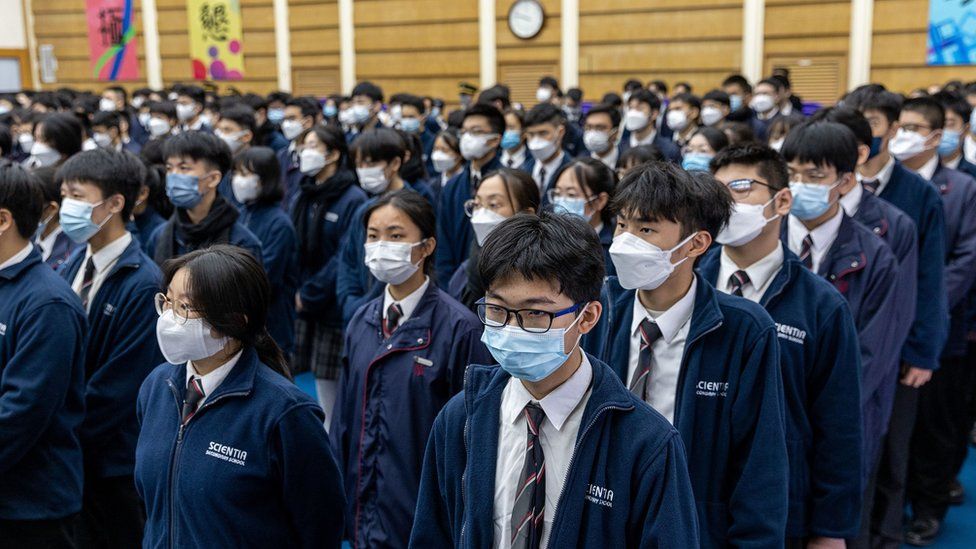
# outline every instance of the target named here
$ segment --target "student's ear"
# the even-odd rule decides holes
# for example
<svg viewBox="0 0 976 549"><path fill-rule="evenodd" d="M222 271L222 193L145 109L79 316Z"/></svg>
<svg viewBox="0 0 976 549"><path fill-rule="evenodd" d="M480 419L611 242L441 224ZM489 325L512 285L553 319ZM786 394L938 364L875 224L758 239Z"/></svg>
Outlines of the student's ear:
<svg viewBox="0 0 976 549"><path fill-rule="evenodd" d="M106 199L105 204L109 210L112 214L116 214L120 213L123 209L125 204L125 199L123 195L119 194L116 194Z"/></svg>
<svg viewBox="0 0 976 549"><path fill-rule="evenodd" d="M603 211L606 207L609 201L609 194L605 192L601 192L596 198L593 207L595 211Z"/></svg>
<svg viewBox="0 0 976 549"><path fill-rule="evenodd" d="M788 187L780 190L774 197L774 202L772 203L775 213L784 218L788 215L792 206L792 194Z"/></svg>
<svg viewBox="0 0 976 549"><path fill-rule="evenodd" d="M402 159L398 157L393 159L389 164L390 168L392 169L392 173L398 173L402 166L409 158L410 153L411 152L407 151Z"/></svg>
<svg viewBox="0 0 976 549"><path fill-rule="evenodd" d="M602 304L598 301L590 301L585 307L581 313L580 318L577 325L581 334L588 334L597 325L602 315Z"/></svg>
<svg viewBox="0 0 976 549"><path fill-rule="evenodd" d="M144 202L148 199L150 194L150 190L149 186L145 185L141 185L137 197L137 202Z"/></svg>
<svg viewBox="0 0 976 549"><path fill-rule="evenodd" d="M712 236L707 231L701 230L688 242L692 245L687 254L687 257L694 258L701 256L707 252L712 243Z"/></svg>
<svg viewBox="0 0 976 549"><path fill-rule="evenodd" d="M224 175L218 170L214 170L208 173L207 177L215 176L211 183L206 183L206 188L211 189L218 187Z"/></svg>
<svg viewBox="0 0 976 549"><path fill-rule="evenodd" d="M837 187L839 192L841 196L843 196L850 192L857 183L856 177L854 173L850 172L843 175L841 183Z"/></svg>
<svg viewBox="0 0 976 549"><path fill-rule="evenodd" d="M425 241L424 245L421 247L423 251L425 260L428 260L432 258L436 249L437 241L435 237L428 237Z"/></svg>
<svg viewBox="0 0 976 549"><path fill-rule="evenodd" d="M249 130L245 130L243 135L240 140L243 143L249 144L252 141L253 137L253 133Z"/></svg>
<svg viewBox="0 0 976 549"><path fill-rule="evenodd" d="M563 142L566 132L566 128L565 124L558 124L555 135L555 143L560 146Z"/></svg>
<svg viewBox="0 0 976 549"><path fill-rule="evenodd" d="M12 212L9 210L4 208L0 208L0 234L15 230Z"/></svg>
<svg viewBox="0 0 976 549"><path fill-rule="evenodd" d="M857 166L860 166L867 162L868 158L869 159L871 147L863 144L858 146L858 155Z"/></svg>
<svg viewBox="0 0 976 549"><path fill-rule="evenodd" d="M931 148L937 148L941 140L943 132L942 128L931 132L926 141L927 145Z"/></svg>

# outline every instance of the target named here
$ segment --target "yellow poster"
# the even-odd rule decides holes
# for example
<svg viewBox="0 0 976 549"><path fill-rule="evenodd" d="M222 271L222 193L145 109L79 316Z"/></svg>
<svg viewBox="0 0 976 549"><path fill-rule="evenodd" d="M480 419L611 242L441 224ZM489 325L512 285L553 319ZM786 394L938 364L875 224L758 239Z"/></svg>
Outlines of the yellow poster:
<svg viewBox="0 0 976 549"><path fill-rule="evenodd" d="M242 80L244 70L240 0L188 0L189 36L193 78L199 80Z"/></svg>

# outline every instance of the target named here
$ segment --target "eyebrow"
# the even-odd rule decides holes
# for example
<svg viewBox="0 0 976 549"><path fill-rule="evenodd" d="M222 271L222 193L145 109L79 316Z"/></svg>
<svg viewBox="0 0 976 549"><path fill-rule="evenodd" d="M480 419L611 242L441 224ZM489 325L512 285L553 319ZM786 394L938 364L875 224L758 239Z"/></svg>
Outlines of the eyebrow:
<svg viewBox="0 0 976 549"><path fill-rule="evenodd" d="M514 307L521 308L532 305L554 305L556 302L552 299L546 296L531 297L523 300L517 303L512 303L496 293L490 291L486 291L486 297L498 300L507 305L511 304Z"/></svg>

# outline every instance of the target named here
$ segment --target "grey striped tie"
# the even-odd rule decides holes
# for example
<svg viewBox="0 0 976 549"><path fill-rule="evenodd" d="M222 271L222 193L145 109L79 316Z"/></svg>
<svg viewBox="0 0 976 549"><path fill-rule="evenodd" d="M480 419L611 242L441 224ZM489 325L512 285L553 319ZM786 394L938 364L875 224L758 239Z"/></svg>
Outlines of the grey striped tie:
<svg viewBox="0 0 976 549"><path fill-rule="evenodd" d="M647 392L652 364L651 360L653 355L652 346L663 334L657 324L646 318L639 324L639 331L641 339L638 357L638 365L633 376L629 389L635 395L646 402L648 397Z"/></svg>
<svg viewBox="0 0 976 549"><path fill-rule="evenodd" d="M545 493L545 460L539 436L542 423L546 414L539 404L530 402L525 406L524 411L528 432L525 458L512 513L511 522L512 549L536 549L540 547L544 521Z"/></svg>

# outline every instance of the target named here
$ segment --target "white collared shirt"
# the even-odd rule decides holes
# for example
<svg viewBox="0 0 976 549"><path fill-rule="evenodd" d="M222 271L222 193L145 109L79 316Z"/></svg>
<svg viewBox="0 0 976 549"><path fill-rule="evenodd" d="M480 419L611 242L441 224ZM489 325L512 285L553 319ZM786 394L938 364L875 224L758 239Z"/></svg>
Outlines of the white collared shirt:
<svg viewBox="0 0 976 549"><path fill-rule="evenodd" d="M501 160L502 165L506 167L510 167L514 169L518 169L525 163L527 156L527 146L522 145L512 153L507 150L503 150Z"/></svg>
<svg viewBox="0 0 976 549"><path fill-rule="evenodd" d="M859 209L860 204L863 198L864 188L859 181L847 194L840 197L839 201L843 209L847 215L853 217Z"/></svg>
<svg viewBox="0 0 976 549"><path fill-rule="evenodd" d="M955 159L951 160L947 160L943 159L942 162L943 166L948 168L957 170L959 165L964 157L964 154L959 154Z"/></svg>
<svg viewBox="0 0 976 549"><path fill-rule="evenodd" d="M399 301L395 300L390 293L389 284L384 292L383 319L387 319L387 312L390 306L394 303L398 303L402 311L402 315L397 324L401 325L411 317L426 291L430 282L429 277L425 277L423 284L418 289Z"/></svg>
<svg viewBox="0 0 976 549"><path fill-rule="evenodd" d="M546 190L555 173L558 169L563 158L566 153L560 149L558 154L552 160L545 164L538 161L534 164L532 176L536 182L540 189L540 195L545 195ZM542 168L545 168L545 178L543 179L540 177Z"/></svg>
<svg viewBox="0 0 976 549"><path fill-rule="evenodd" d="M611 169L615 169L618 160L619 152L618 147L611 145L606 155L601 157L600 155L594 152L591 152L591 157L598 160L602 162Z"/></svg>
<svg viewBox="0 0 976 549"><path fill-rule="evenodd" d="M660 312L648 310L640 301L639 292L635 293L632 322L630 328L630 344L627 383L628 388L637 371L641 340L639 326L644 319L649 319L657 325L662 335L652 345L652 361L646 402L671 422L673 419L678 379L694 306L696 291L696 276L687 293L666 311Z"/></svg>
<svg viewBox="0 0 976 549"><path fill-rule="evenodd" d="M919 168L916 173L925 179L931 182L940 162L939 157L937 154Z"/></svg>
<svg viewBox="0 0 976 549"><path fill-rule="evenodd" d="M895 161L894 157L889 157L888 161L874 177L868 177L862 176L859 172L856 177L859 181L870 180L876 180L878 184L875 194L880 196L889 182L893 173Z"/></svg>
<svg viewBox="0 0 976 549"><path fill-rule="evenodd" d="M38 240L37 244L40 249L43 261L47 261L52 254L56 239L63 232L61 227L59 226L52 231L48 236Z"/></svg>
<svg viewBox="0 0 976 549"><path fill-rule="evenodd" d="M192 377L200 378L204 393L204 397L199 403L197 408L203 405L220 384L224 381L233 368L238 362L243 353L242 349L223 365L204 375L199 375L191 360L186 363L186 378L187 382Z"/></svg>
<svg viewBox="0 0 976 549"><path fill-rule="evenodd" d="M639 146L648 145L652 145L657 135L657 131L656 129L647 134L649 135L642 139L637 138L637 132L631 132L629 137L630 143L630 147L633 148Z"/></svg>
<svg viewBox="0 0 976 549"><path fill-rule="evenodd" d="M123 236L110 243L93 255L89 244L82 262L73 280L72 287L76 294L80 294L84 279L84 273L88 260L92 258L95 270L88 296L89 309L102 284L113 266L117 263L118 259L132 241L132 236L128 231Z"/></svg>
<svg viewBox="0 0 976 549"><path fill-rule="evenodd" d="M802 242L808 234L812 237L812 266L811 270L815 273L819 272L821 264L827 252L837 237L844 214L844 209L840 207L835 215L811 231L795 216L789 214L789 237L788 241L789 249L795 254L799 256L802 248Z"/></svg>
<svg viewBox="0 0 976 549"><path fill-rule="evenodd" d="M21 251L19 251L7 260L0 264L0 270L2 270L20 263L28 257L33 248L33 244L29 242Z"/></svg>
<svg viewBox="0 0 976 549"><path fill-rule="evenodd" d="M575 373L566 381L540 400L535 399L517 378L510 378L503 392L500 407L495 480L493 520L494 524L494 548L506 549L511 548L511 516L525 459L528 434L524 412L525 405L531 402L538 403L545 411L545 420L541 423L539 436L545 458L546 472L544 522L540 547L547 545L553 518L556 514L559 496L572 459L583 413L591 393L592 367L585 353L581 353L582 361Z"/></svg>
<svg viewBox="0 0 976 549"><path fill-rule="evenodd" d="M727 248L723 246L720 256L720 268L716 285L719 290L730 295L733 290L729 281L735 271L744 270L750 280L742 288L742 297L758 303L762 298L777 273L781 270L784 260L784 254L781 243L777 243L774 250L761 259L742 270L727 254Z"/></svg>

